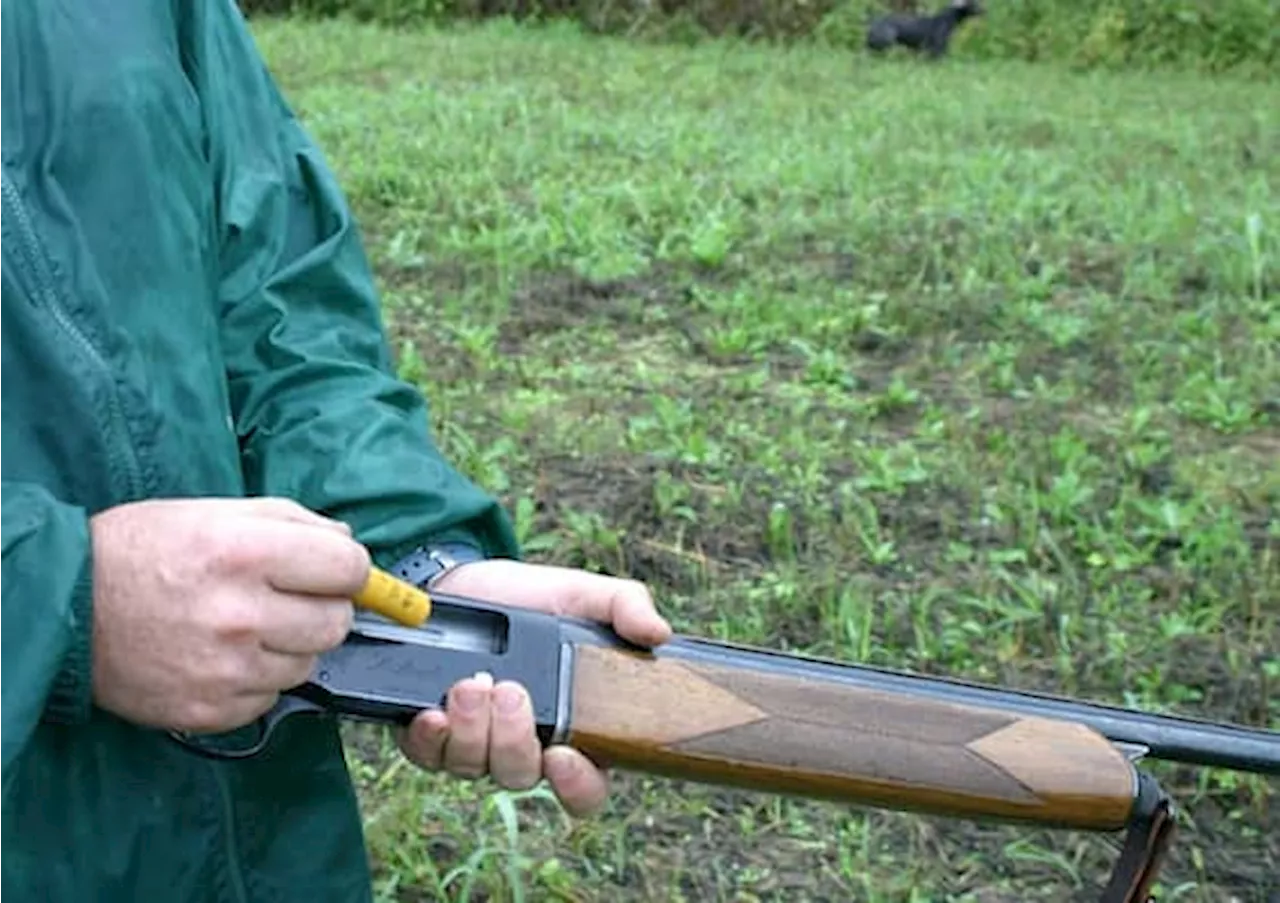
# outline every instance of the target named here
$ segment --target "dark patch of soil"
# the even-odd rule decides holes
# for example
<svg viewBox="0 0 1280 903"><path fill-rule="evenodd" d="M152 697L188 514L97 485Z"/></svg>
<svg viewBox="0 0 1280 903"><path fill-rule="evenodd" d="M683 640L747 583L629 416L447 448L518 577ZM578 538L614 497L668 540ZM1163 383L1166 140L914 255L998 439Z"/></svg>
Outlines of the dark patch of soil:
<svg viewBox="0 0 1280 903"><path fill-rule="evenodd" d="M1256 552L1261 553L1265 549L1280 550L1280 540L1274 534L1276 526L1276 512L1280 510L1280 498L1269 500L1264 499L1260 502L1267 507L1242 512L1243 528L1246 542Z"/></svg>
<svg viewBox="0 0 1280 903"><path fill-rule="evenodd" d="M817 235L807 234L801 236L797 247L786 253L785 262L798 267L809 277L816 277L827 284L838 285L851 283L862 273L862 257L844 243L831 242L822 240Z"/></svg>
<svg viewBox="0 0 1280 903"><path fill-rule="evenodd" d="M389 343L398 360L401 348L406 342L412 346L418 357L427 366L431 379L443 383L458 382L476 376L475 362L456 345L449 341L448 333L430 320L413 317L392 316L386 326Z"/></svg>
<svg viewBox="0 0 1280 903"><path fill-rule="evenodd" d="M1126 371L1118 345L1103 339L1088 339L1080 338L1061 346L1044 343L1025 343L1014 367L1019 379L1030 385L1037 377L1052 384L1070 378L1079 387L1082 397L1102 400L1112 405L1129 404L1133 399L1133 382Z"/></svg>
<svg viewBox="0 0 1280 903"><path fill-rule="evenodd" d="M900 553L895 563L871 564L861 558L858 512L843 510L839 504L809 508L780 494L776 478L748 470L716 475L676 461L649 458L592 458L553 456L538 461L536 487L538 530L563 527L566 511L598 513L610 529L620 531L621 560L615 572L644 581L658 590L696 596L698 590L722 575L743 578L778 563L780 555L795 558L870 584L873 591L911 588L923 575L948 569L942 558L951 542L964 542L974 548L997 546L1009 540L975 515L977 499L955 487L931 484L909 486L899 493L868 491L863 495L875 504L880 527L896 542ZM786 618L771 625L770 643L780 648L810 648L828 630L819 602L800 600L788 609ZM684 502L695 514L692 522L660 511L655 489L664 477L690 490ZM789 548L774 546L768 532L770 510L777 501L787 504L792 520ZM844 464L830 467L824 477L834 486L857 475ZM730 484L741 488L741 502L731 509L719 502ZM586 550L574 548L557 563L579 566L585 563ZM688 615L715 619L716 612L695 608Z"/></svg>
<svg viewBox="0 0 1280 903"><path fill-rule="evenodd" d="M580 328L587 324L607 325L621 335L633 335L646 330L646 307L685 300L686 288L663 268L656 268L642 276L608 280L592 280L571 272L558 271L535 275L511 295L509 313L500 330L499 347L506 352L516 352L531 338L554 332Z"/></svg>
<svg viewBox="0 0 1280 903"><path fill-rule="evenodd" d="M492 272L476 265L468 265L455 261L434 261L424 257L408 257L402 260L393 260L384 255L374 259L373 266L379 284L385 289L393 290L411 288L415 289L430 299L462 295L481 286L491 286L495 280ZM389 242L382 238L378 243L385 246Z"/></svg>
<svg viewBox="0 0 1280 903"><path fill-rule="evenodd" d="M518 351L530 339L591 324L607 327L623 338L649 334L656 326L683 334L691 353L714 365L724 367L755 365L759 360L751 354L721 353L706 339L708 329L715 325L710 313L696 309L693 287L733 284L747 277L729 267L717 270L694 267L689 270L658 263L642 276L610 280L591 280L571 271L553 271L534 275L512 293L509 313L500 331L499 347L507 353ZM860 259L852 252L802 243L779 260L779 266L796 268L810 276L815 270L826 281L853 281L860 272ZM891 335L870 328L838 338L848 349L875 361L870 376L908 359L913 347L910 337ZM791 375L803 369L805 362L797 350L782 347L769 350L768 362L781 376Z"/></svg>
<svg viewBox="0 0 1280 903"><path fill-rule="evenodd" d="M868 497L876 501L879 525L894 536L900 551L900 558L911 563L913 568L929 569L950 542L962 542L975 549L998 547L1007 540L996 527L981 518L979 500L970 492L957 487L932 483L909 484L900 494L869 493Z"/></svg>
<svg viewBox="0 0 1280 903"><path fill-rule="evenodd" d="M1119 251L1106 246L1099 247L1075 247L1068 253L1065 268L1066 279L1070 285L1080 287L1089 287L1111 295L1120 295L1124 286L1128 262Z"/></svg>
<svg viewBox="0 0 1280 903"><path fill-rule="evenodd" d="M1234 669L1228 663L1229 645L1234 645L1237 653L1249 652L1240 638L1230 641L1209 635L1190 635L1174 638L1163 652L1161 673L1168 684L1196 689L1201 698L1198 703L1183 705L1183 709L1202 717L1238 724L1271 727L1267 694L1275 689L1267 687L1263 669L1267 656L1275 656L1275 650L1254 649L1254 666Z"/></svg>
<svg viewBox="0 0 1280 903"><path fill-rule="evenodd" d="M746 492L748 510L739 509L727 515L718 509L715 499L723 493L724 479L700 473L697 469L676 461L653 458L589 458L561 455L543 458L538 464L536 503L542 529L564 524L564 511L600 513L611 527L623 531L622 543L625 575L682 592L696 587L699 572L710 573L720 568L753 569L771 558L762 530L770 501L767 495ZM693 523L662 515L654 489L663 474L691 489L686 503L695 512ZM676 546L677 524L684 524L681 546Z"/></svg>
<svg viewBox="0 0 1280 903"><path fill-rule="evenodd" d="M785 503L792 518L789 553L799 558L821 559L836 567L856 553L844 533L855 526L855 515L836 506L811 509L781 493L775 476L748 468L718 475L677 461L654 458L589 458L560 455L544 458L538 463L537 500L541 529L563 523L563 511L598 512L612 528L622 530L628 576L657 582L682 591L691 589L687 565L696 563L703 574L732 571L747 573L776 561L780 550L773 548L766 527L774 504ZM868 492L864 495L876 503L880 525L892 531L914 569L935 559L950 541L963 540L978 548L998 542L988 527L980 526L970 514L977 502L953 486L908 486L902 493ZM691 493L682 503L694 512L692 523L660 511L655 488L663 476L685 487ZM823 476L834 486L857 475L847 462L833 462ZM718 503L730 484L740 488L741 502L731 510ZM892 577L895 571L888 567L881 576Z"/></svg>

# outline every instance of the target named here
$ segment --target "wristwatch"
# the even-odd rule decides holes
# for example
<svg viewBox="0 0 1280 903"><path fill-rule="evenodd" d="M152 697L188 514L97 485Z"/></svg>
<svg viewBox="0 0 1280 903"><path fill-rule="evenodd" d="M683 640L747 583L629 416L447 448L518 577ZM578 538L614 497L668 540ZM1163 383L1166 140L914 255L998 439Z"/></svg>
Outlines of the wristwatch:
<svg viewBox="0 0 1280 903"><path fill-rule="evenodd" d="M455 541L438 543L419 547L389 568L394 575L422 589L428 589L445 574L464 564L485 559L483 551L468 543Z"/></svg>

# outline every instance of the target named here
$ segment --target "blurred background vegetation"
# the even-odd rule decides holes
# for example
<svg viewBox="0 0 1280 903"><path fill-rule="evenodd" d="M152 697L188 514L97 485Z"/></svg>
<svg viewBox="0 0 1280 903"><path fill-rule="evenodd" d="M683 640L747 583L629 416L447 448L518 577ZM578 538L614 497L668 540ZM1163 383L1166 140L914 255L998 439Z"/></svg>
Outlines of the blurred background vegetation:
<svg viewBox="0 0 1280 903"><path fill-rule="evenodd" d="M1206 71L1269 75L1280 61L1280 0L987 0L987 15L957 32L952 53L972 59L1050 60L1082 68L1172 66ZM778 42L811 41L859 50L869 18L891 9L926 12L942 7L946 1L892 0L239 0L247 15L282 14L321 17L342 16L396 27L427 22L435 24L503 17L524 21L573 20L590 32L623 35L648 40L694 42L704 38L731 36Z"/></svg>

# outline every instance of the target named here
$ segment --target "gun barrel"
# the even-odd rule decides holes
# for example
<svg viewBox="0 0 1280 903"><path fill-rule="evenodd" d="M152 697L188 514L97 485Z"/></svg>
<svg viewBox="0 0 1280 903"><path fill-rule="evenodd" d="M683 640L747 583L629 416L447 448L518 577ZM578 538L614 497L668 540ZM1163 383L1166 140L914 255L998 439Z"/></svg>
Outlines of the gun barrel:
<svg viewBox="0 0 1280 903"><path fill-rule="evenodd" d="M1280 776L1280 734L1262 729L1118 707L1042 694L980 686L957 695L974 703L1021 713L1073 721L1087 725L1113 741L1143 747L1149 757L1166 761Z"/></svg>

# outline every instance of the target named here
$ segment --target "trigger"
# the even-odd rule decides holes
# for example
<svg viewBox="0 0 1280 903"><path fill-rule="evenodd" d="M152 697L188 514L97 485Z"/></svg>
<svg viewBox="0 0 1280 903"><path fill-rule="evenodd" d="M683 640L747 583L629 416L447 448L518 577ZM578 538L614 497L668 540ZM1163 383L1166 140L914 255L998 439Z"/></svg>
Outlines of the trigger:
<svg viewBox="0 0 1280 903"><path fill-rule="evenodd" d="M308 712L323 713L327 711L323 706L292 694L286 693L281 695L276 704L262 717L266 724L265 729L268 735L273 731L275 726L286 717L293 714Z"/></svg>
<svg viewBox="0 0 1280 903"><path fill-rule="evenodd" d="M221 759L246 759L261 753L267 746L278 725L286 718L295 714L311 712L324 713L325 707L288 693L281 695L274 706L251 726L225 734L195 734L184 731L172 730L168 732L170 738L188 750L206 758ZM248 745L230 742L231 737L247 732L252 728L256 728L256 738Z"/></svg>

